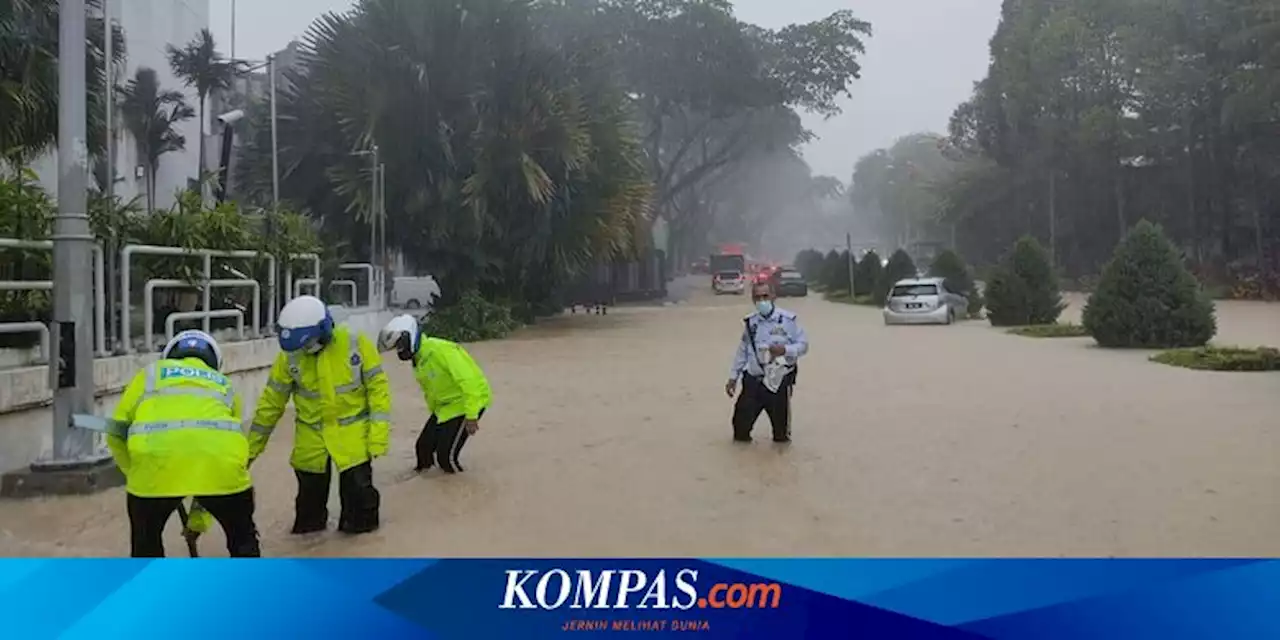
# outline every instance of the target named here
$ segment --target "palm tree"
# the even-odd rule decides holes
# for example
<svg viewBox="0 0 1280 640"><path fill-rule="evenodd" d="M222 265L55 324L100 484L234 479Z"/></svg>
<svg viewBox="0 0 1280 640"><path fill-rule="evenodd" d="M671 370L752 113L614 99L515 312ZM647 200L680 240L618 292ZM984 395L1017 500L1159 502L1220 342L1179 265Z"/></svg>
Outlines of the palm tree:
<svg viewBox="0 0 1280 640"><path fill-rule="evenodd" d="M58 84L57 64L59 27L58 0L4 0L0 16L0 156L14 165L23 165L44 151L57 140ZM89 147L95 157L101 156L105 143L102 102L106 80L103 65L104 50L100 0L86 0L87 36ZM123 33L117 26L113 35L113 57L118 66L126 55Z"/></svg>
<svg viewBox="0 0 1280 640"><path fill-rule="evenodd" d="M328 231L360 241L367 237L368 161L351 153L377 144L386 166L387 236L390 249L401 249L412 266L425 268L450 283L443 288L455 295L474 288L486 295L533 303L593 264L630 253L647 229L651 191L624 93L619 90L613 72L584 43L578 48L546 42L526 0L507 0L461 4L444 0L365 0L351 13L322 17L309 31L300 50L306 73L293 73L279 99L281 197L321 218ZM270 176L269 137L265 125L256 139L249 141L241 167L247 175ZM268 194L269 183L257 182L251 187Z"/></svg>
<svg viewBox="0 0 1280 640"><path fill-rule="evenodd" d="M142 67L137 70L133 79L120 89L122 114L126 126L134 138L139 160L146 169L146 199L148 213L154 212L156 200L155 193L155 175L161 158L164 154L185 149L186 138L175 129L177 124L195 117L195 112L186 102L182 93L175 90L161 90L155 70Z"/></svg>
<svg viewBox="0 0 1280 640"><path fill-rule="evenodd" d="M224 59L216 49L214 38L208 29L202 29L197 37L180 49L169 44L167 51L170 66L177 77L182 78L187 87L195 87L199 102L200 135L199 146L199 179L204 182L206 171L206 140L205 132L207 99L212 92L230 90L235 76L243 66L242 62Z"/></svg>

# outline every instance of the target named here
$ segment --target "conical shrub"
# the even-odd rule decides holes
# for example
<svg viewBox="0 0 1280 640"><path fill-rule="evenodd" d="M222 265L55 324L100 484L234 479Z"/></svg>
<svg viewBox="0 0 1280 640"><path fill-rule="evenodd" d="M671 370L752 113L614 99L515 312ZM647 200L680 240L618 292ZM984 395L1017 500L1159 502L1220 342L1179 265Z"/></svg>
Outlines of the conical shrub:
<svg viewBox="0 0 1280 640"><path fill-rule="evenodd" d="M904 250L900 249L893 253L885 266L874 296L875 303L882 305L885 303L888 293L896 282L904 279L917 277L917 268L909 255Z"/></svg>
<svg viewBox="0 0 1280 640"><path fill-rule="evenodd" d="M977 317L983 306L982 296L975 290L974 282L967 266L961 257L955 252L951 250L945 250L936 257L930 267L929 274L934 277L944 278L944 284L948 290L965 296L969 299L968 315Z"/></svg>
<svg viewBox="0 0 1280 640"><path fill-rule="evenodd" d="M1027 236L1017 241L1013 248L993 274L986 293L987 317L993 326L1015 326L1049 324L1055 323L1066 305L1062 301L1058 280L1044 248L1033 237Z"/></svg>
<svg viewBox="0 0 1280 640"><path fill-rule="evenodd" d="M1169 348L1202 346L1217 333L1214 305L1184 264L1180 252L1168 239L1159 226L1143 220L1132 229L1117 247L1083 313L1083 325L1100 346L1115 348Z"/></svg>
<svg viewBox="0 0 1280 640"><path fill-rule="evenodd" d="M872 249L866 253L859 262L855 271L855 296L873 296L881 277L884 266L881 257Z"/></svg>

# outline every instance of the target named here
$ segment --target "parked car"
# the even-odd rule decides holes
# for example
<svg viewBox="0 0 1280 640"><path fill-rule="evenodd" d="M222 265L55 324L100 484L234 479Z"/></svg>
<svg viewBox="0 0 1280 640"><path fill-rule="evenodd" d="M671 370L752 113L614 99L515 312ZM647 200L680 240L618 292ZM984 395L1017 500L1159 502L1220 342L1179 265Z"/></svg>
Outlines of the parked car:
<svg viewBox="0 0 1280 640"><path fill-rule="evenodd" d="M808 287L803 275L797 270L785 267L775 271L772 277L772 282L776 292L779 297L806 297L808 292Z"/></svg>
<svg viewBox="0 0 1280 640"><path fill-rule="evenodd" d="M950 324L967 313L968 301L965 296L947 290L943 278L914 278L897 281L891 290L883 310L885 325L900 324Z"/></svg>
<svg viewBox="0 0 1280 640"><path fill-rule="evenodd" d="M391 303L392 307L414 310L421 309L429 309L440 294L440 289L438 284L432 276L403 276L394 278L392 282Z"/></svg>
<svg viewBox="0 0 1280 640"><path fill-rule="evenodd" d="M713 291L718 295L723 293L740 294L744 293L746 286L746 277L741 271L719 271L713 277Z"/></svg>

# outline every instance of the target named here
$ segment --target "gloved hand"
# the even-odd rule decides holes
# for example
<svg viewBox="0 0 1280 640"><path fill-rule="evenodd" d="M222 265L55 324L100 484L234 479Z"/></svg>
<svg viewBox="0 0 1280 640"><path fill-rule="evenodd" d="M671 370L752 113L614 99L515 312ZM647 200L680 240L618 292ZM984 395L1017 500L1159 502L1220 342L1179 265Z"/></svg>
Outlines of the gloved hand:
<svg viewBox="0 0 1280 640"><path fill-rule="evenodd" d="M210 513L201 506L199 502L193 500L191 509L188 514L187 526L184 535L197 536L208 532L211 528L214 519Z"/></svg>

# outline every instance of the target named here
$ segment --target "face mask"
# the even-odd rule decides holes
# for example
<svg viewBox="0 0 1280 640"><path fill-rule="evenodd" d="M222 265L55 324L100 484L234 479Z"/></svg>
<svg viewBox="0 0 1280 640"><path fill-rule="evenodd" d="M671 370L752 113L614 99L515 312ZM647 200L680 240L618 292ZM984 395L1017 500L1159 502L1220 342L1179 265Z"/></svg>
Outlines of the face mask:
<svg viewBox="0 0 1280 640"><path fill-rule="evenodd" d="M758 312L763 316L768 316L774 311L774 303L770 300L759 300L755 305Z"/></svg>

